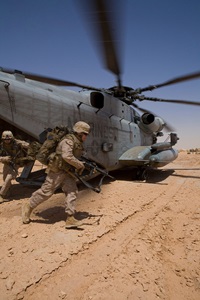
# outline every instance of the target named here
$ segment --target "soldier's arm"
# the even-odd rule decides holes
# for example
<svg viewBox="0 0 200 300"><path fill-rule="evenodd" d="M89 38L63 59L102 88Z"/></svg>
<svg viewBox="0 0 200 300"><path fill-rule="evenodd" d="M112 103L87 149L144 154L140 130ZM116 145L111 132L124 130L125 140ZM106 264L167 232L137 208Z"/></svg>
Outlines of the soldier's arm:
<svg viewBox="0 0 200 300"><path fill-rule="evenodd" d="M1 146L0 149L0 162L2 163L9 162L11 159L11 157L6 153L5 152Z"/></svg>
<svg viewBox="0 0 200 300"><path fill-rule="evenodd" d="M0 162L3 163L7 163L11 162L11 157L9 156L1 156L0 158Z"/></svg>
<svg viewBox="0 0 200 300"><path fill-rule="evenodd" d="M64 139L60 144L61 155L64 160L69 164L75 167L75 168L79 170L84 168L84 164L76 158L73 154L73 142L72 140Z"/></svg>
<svg viewBox="0 0 200 300"><path fill-rule="evenodd" d="M28 149L29 145L29 143L25 141L21 140L15 139L16 144L21 146L22 148L27 149Z"/></svg>

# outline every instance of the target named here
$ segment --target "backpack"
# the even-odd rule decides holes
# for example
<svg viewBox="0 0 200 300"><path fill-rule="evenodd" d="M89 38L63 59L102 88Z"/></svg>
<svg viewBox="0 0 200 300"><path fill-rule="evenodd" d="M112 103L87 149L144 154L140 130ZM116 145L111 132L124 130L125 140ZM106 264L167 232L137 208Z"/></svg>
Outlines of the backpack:
<svg viewBox="0 0 200 300"><path fill-rule="evenodd" d="M48 165L49 159L50 154L51 154L55 151L58 144L66 134L70 133L69 132L68 128L63 126L57 126L46 134L46 139L42 145L38 150L37 154L36 155L36 160L45 165Z"/></svg>

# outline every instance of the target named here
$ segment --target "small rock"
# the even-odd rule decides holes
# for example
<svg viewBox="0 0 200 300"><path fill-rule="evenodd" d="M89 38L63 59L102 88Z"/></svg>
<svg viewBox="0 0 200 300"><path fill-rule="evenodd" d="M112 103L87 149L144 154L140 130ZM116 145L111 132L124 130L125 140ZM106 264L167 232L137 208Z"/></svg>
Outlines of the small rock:
<svg viewBox="0 0 200 300"><path fill-rule="evenodd" d="M59 297L62 299L66 299L64 298L68 295L63 291L61 291Z"/></svg>
<svg viewBox="0 0 200 300"><path fill-rule="evenodd" d="M29 234L25 233L20 236L23 238L27 238L29 236L27 235Z"/></svg>
<svg viewBox="0 0 200 300"><path fill-rule="evenodd" d="M6 282L6 288L7 290L11 290L15 282L14 280L10 279L9 278Z"/></svg>

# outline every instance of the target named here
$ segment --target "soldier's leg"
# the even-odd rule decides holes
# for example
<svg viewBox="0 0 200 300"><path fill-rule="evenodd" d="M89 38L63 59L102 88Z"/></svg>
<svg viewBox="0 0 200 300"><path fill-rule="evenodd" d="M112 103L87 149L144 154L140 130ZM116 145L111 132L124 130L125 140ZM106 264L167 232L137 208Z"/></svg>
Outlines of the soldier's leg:
<svg viewBox="0 0 200 300"><path fill-rule="evenodd" d="M31 197L27 203L23 204L22 209L22 220L24 224L26 224L30 222L30 217L32 210L38 206L41 203L47 200L52 196L56 189L60 186L63 179L63 174L61 173L63 172L55 173L51 171L47 174L45 181L41 187L41 188L34 192Z"/></svg>
<svg viewBox="0 0 200 300"><path fill-rule="evenodd" d="M34 192L33 193L29 201L31 207L34 208L38 206L41 203L47 200L54 194L55 190L59 187L61 182L58 173L53 173L55 172L50 171L47 175L44 183L42 184L41 188Z"/></svg>
<svg viewBox="0 0 200 300"><path fill-rule="evenodd" d="M3 198L4 199L8 196L8 192L10 191L12 184L12 180L16 179L17 174L17 170L14 170L10 165L6 164L4 164L3 169L3 181L4 181L0 191L0 195L2 200L1 202L3 202Z"/></svg>
<svg viewBox="0 0 200 300"><path fill-rule="evenodd" d="M71 176L68 174L67 174L62 186L62 189L65 194L65 211L67 214L68 215L74 215L76 211L75 208L75 202L77 198L78 191L75 179Z"/></svg>
<svg viewBox="0 0 200 300"><path fill-rule="evenodd" d="M71 229L75 228L76 229L80 228L84 225L83 222L84 221L78 220L76 219L75 214L76 210L75 209L75 202L77 198L78 191L75 179L73 178L69 175L67 175L67 176L62 187L63 190L65 194L65 211L67 215L66 223L65 228L67 229Z"/></svg>

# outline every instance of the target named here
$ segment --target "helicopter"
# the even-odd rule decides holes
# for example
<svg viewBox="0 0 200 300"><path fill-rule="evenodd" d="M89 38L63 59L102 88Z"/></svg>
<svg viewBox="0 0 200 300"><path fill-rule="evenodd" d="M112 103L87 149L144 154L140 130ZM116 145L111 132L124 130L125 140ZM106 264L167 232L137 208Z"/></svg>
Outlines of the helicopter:
<svg viewBox="0 0 200 300"><path fill-rule="evenodd" d="M132 88L122 84L122 73L112 28L113 20L108 5L108 1L102 0L87 1L89 6L93 13L98 34L102 42L104 61L106 67L115 77L117 85L109 88L99 88L65 80L7 68L0 68L0 122L5 125L9 124L10 128L14 128L14 133L19 133L22 138L40 141L40 136L46 129L55 127L62 124L72 129L75 122L81 120L87 122L92 129L85 145L87 158L109 172L132 167L137 168L137 178L142 180L146 179L149 168L158 168L166 165L178 158L178 150L173 147L178 142L178 136L163 119L150 111L140 107L136 102L148 101L173 103L199 106L200 102L185 100L172 100L145 96L144 92L151 91L160 88L200 77L200 71L171 79L160 84L150 85L143 88ZM169 132L170 141L159 142L158 138L163 136L164 128ZM32 164L29 169L25 168L26 180L20 183L28 182L30 176L32 184L34 176L31 176ZM62 88L65 87L76 87L81 89L79 92Z"/></svg>

